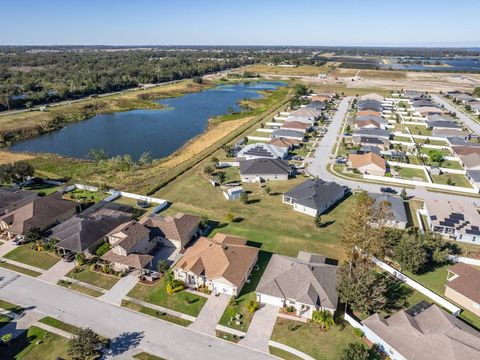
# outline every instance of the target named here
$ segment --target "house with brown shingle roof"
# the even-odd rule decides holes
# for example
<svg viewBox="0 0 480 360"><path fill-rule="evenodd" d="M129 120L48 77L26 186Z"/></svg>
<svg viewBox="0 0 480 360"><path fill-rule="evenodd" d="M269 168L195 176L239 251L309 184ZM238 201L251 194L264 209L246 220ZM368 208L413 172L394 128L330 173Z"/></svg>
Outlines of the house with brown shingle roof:
<svg viewBox="0 0 480 360"><path fill-rule="evenodd" d="M6 231L10 239L18 235L22 235L29 229L37 228L42 231L46 230L55 225L75 215L77 210L77 203L69 200L65 200L60 192L54 192L54 193L41 197L36 198L32 201L5 214L0 217L0 229Z"/></svg>
<svg viewBox="0 0 480 360"><path fill-rule="evenodd" d="M357 111L357 117L364 116L380 116L382 115L381 112L376 111L372 110L360 110L362 111Z"/></svg>
<svg viewBox="0 0 480 360"><path fill-rule="evenodd" d="M480 316L480 271L472 266L462 263L458 263L448 268L447 281L445 285L446 289L444 294L445 296L478 316Z"/></svg>
<svg viewBox="0 0 480 360"><path fill-rule="evenodd" d="M374 153L366 153L364 154L349 154L348 159L349 168L350 167L359 171L363 174L379 176L384 176L386 172L386 161L380 156Z"/></svg>
<svg viewBox="0 0 480 360"><path fill-rule="evenodd" d="M311 125L307 123L298 121L287 121L281 125L281 128L286 130L290 130L299 131L304 133L308 132L311 128Z"/></svg>
<svg viewBox="0 0 480 360"><path fill-rule="evenodd" d="M150 266L154 256L148 254L154 249L157 243L155 238L150 236L150 231L147 227L135 220L132 220L120 225L113 230L106 236L109 243L112 247L108 252L101 257L102 260L110 262L116 271L122 271L126 272L132 268L139 269Z"/></svg>
<svg viewBox="0 0 480 360"><path fill-rule="evenodd" d="M289 149L291 149L297 146L302 142L298 140L297 140L280 137L276 138L272 138L268 143L268 144L272 145Z"/></svg>
<svg viewBox="0 0 480 360"><path fill-rule="evenodd" d="M176 247L178 249L182 249L195 237L200 233L199 225L200 223L200 217L192 215L180 213L178 213L174 216L169 216L151 215L142 221L142 224L149 228L152 236L158 237L158 242L163 245Z"/></svg>
<svg viewBox="0 0 480 360"><path fill-rule="evenodd" d="M377 122L374 120L358 120L353 123L355 129L374 128L380 129L381 127L381 125Z"/></svg>
<svg viewBox="0 0 480 360"><path fill-rule="evenodd" d="M174 278L183 281L188 286L197 289L200 287L206 287L214 293L224 293L230 295L238 295L247 280L249 275L258 259L258 249L247 245L247 239L223 234L216 234L213 238L201 237L194 244L186 250L183 256L176 264L173 269L174 274Z"/></svg>

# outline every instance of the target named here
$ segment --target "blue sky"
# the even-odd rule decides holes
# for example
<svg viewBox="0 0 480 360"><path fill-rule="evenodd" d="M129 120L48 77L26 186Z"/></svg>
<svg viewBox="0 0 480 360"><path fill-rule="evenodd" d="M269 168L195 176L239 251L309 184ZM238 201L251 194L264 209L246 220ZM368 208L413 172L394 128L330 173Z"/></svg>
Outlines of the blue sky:
<svg viewBox="0 0 480 360"><path fill-rule="evenodd" d="M480 46L480 0L404 0L400 1L354 0L289 0L242 0L238 1L198 0L0 0L0 45L24 44L28 45L93 44L118 45L169 45L174 44L197 45L328 45L393 46Z"/></svg>

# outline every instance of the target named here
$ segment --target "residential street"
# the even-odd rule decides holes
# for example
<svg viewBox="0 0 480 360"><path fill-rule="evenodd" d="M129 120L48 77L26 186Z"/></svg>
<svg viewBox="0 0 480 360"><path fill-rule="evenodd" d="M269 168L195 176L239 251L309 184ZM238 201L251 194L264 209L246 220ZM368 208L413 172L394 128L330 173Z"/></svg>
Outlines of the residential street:
<svg viewBox="0 0 480 360"><path fill-rule="evenodd" d="M107 303L40 280L20 275L0 268L0 280L1 298L13 303L26 307L34 307L36 311L56 317L65 322L80 327L90 327L100 334L110 338L118 346L114 348L125 352L135 347L147 352L168 359L184 359L188 360L209 359L229 360L252 359L273 359L269 355L203 334Z"/></svg>
<svg viewBox="0 0 480 360"><path fill-rule="evenodd" d="M432 99L439 104L444 106L446 110L450 111L451 112L455 112L460 120L471 130L476 134L480 134L480 124L471 119L471 118L463 113L458 109L452 105L446 100L440 96L432 94Z"/></svg>

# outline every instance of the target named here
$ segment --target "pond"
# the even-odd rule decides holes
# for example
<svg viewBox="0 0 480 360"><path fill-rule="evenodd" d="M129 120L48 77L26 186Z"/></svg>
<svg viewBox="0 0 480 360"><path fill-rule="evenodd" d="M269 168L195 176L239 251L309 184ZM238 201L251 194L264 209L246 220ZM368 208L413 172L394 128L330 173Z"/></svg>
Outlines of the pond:
<svg viewBox="0 0 480 360"><path fill-rule="evenodd" d="M263 97L258 91L265 90L274 90L287 84L280 82L255 82L223 85L200 92L187 94L181 97L164 99L157 101L167 107L159 110L144 109L98 115L90 119L67 126L60 130L16 143L9 148L13 151L24 151L37 153L48 152L76 158L87 158L91 149L104 149L109 156L129 154L136 160L145 152L149 152L153 158L161 158L171 154L180 148L191 139L205 131L208 124L208 119L232 111L241 111L238 102L243 99L253 99Z"/></svg>

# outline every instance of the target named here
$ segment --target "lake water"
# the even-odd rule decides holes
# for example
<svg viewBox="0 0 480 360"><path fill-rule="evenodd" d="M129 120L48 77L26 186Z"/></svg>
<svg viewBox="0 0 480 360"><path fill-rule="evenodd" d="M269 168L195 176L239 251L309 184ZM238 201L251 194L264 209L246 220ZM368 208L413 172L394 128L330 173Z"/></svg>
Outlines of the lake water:
<svg viewBox="0 0 480 360"><path fill-rule="evenodd" d="M208 123L208 119L226 113L231 109L236 112L240 110L238 103L241 99L253 99L262 97L257 91L266 90L273 90L286 84L279 82L258 82L224 85L200 92L187 94L181 97L165 99L157 102L164 104L168 108L157 110L137 110L98 115L90 119L64 127L63 129L19 142L10 147L11 151L48 152L78 158L87 158L90 149L104 149L109 156L130 154L133 159L138 159L142 153L149 152L153 158L159 158L167 156L179 149L187 142L204 131Z"/></svg>
<svg viewBox="0 0 480 360"><path fill-rule="evenodd" d="M480 58L440 58L418 59L421 60L429 61L433 63L437 61L448 65L447 67L443 66L434 66L436 65L427 66L420 64L402 64L398 63L396 58L390 58L391 64L388 64L381 66L385 68L390 68L398 70L411 70L434 71L466 71L464 72L480 71Z"/></svg>

